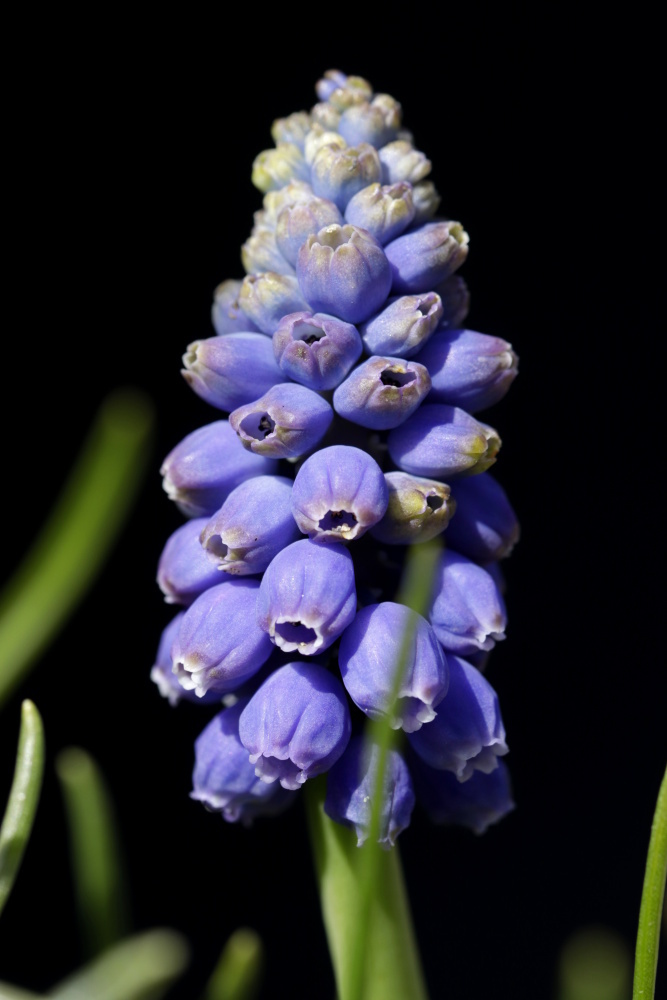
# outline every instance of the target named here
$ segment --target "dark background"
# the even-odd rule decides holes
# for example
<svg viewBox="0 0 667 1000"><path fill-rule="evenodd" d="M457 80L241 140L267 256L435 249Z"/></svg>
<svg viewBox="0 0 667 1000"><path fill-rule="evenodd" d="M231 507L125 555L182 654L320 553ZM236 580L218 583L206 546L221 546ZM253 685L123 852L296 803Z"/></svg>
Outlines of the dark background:
<svg viewBox="0 0 667 1000"><path fill-rule="evenodd" d="M501 697L517 810L483 837L431 825L420 812L399 841L431 996L550 1000L559 950L573 930L603 923L633 948L650 822L666 758L664 631L664 435L661 343L664 337L662 180L658 181L658 100L650 44L656 27L640 18L588 24L564 12L436 13L417 8L378 10L365 27L352 9L311 22L299 9L157 20L99 13L84 22L59 16L14 26L7 37L14 70L5 98L5 237L2 425L3 577L8 577L42 524L105 393L119 385L137 385L154 401L159 425L141 496L105 570L61 634L2 711L0 788L10 788L21 698L32 697L44 718L49 759L36 827L3 922L0 978L42 990L81 962L71 890L63 812L52 762L61 748L79 744L95 755L113 790L131 883L135 927L172 926L188 936L195 955L173 1000L197 998L227 935L240 924L258 929L268 949L263 997L332 996L333 987L301 804L278 819L260 821L250 830L224 823L188 799L194 742L211 711L186 704L172 710L148 678L161 629L171 616L154 581L162 544L182 520L161 490L159 463L176 442L216 414L189 391L178 371L187 343L213 333L209 317L213 288L226 277L242 277L240 251L262 197L249 181L252 161L270 142L271 121L315 103L314 83L329 67L364 76L400 101L417 146L430 157L444 212L463 221L472 242L463 270L473 297L468 326L509 339L520 356L520 374L506 399L483 416L500 430L504 445L494 470L522 519L523 538L506 564L509 637L493 654L487 674Z"/></svg>

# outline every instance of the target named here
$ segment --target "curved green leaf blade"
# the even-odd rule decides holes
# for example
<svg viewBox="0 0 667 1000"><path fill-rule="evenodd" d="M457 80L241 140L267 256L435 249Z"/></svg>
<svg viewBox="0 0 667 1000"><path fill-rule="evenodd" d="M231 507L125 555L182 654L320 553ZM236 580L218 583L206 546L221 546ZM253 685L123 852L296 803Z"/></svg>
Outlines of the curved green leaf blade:
<svg viewBox="0 0 667 1000"><path fill-rule="evenodd" d="M185 970L189 961L189 948L182 935L167 929L155 929L134 936L116 945L58 985L47 994L48 1000L159 1000L165 995L172 984Z"/></svg>
<svg viewBox="0 0 667 1000"><path fill-rule="evenodd" d="M653 1000L655 993L661 921L667 871L667 769L659 791L652 826L640 910L634 969L633 1000Z"/></svg>
<svg viewBox="0 0 667 1000"><path fill-rule="evenodd" d="M253 1000L258 994L263 962L263 950L261 938L255 931L249 928L239 928L230 937L226 943L217 966L207 984L202 1000Z"/></svg>
<svg viewBox="0 0 667 1000"><path fill-rule="evenodd" d="M74 885L83 939L87 954L94 955L123 937L129 931L129 917L127 913L127 883L122 864L113 805L100 769L93 758L84 749L72 747L64 750L57 757L55 765L64 799L68 823Z"/></svg>
<svg viewBox="0 0 667 1000"><path fill-rule="evenodd" d="M0 708L16 685L62 626L103 564L134 500L146 463L153 426L153 405L143 392L123 388L110 394L101 405L92 428L65 486L48 519L24 560L0 596Z"/></svg>
<svg viewBox="0 0 667 1000"><path fill-rule="evenodd" d="M31 832L40 795L44 765L44 732L41 717L34 703L24 699L21 708L21 721L14 777L0 833L0 914L3 909L16 878Z"/></svg>

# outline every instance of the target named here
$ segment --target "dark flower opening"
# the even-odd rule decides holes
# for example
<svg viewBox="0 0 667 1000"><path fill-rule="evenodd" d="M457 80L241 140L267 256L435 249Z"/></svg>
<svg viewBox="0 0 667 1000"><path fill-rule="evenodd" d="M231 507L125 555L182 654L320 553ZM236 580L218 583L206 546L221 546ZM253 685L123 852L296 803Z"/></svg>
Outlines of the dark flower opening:
<svg viewBox="0 0 667 1000"><path fill-rule="evenodd" d="M317 632L313 629L306 626L300 621L295 621L291 622L283 622L275 625L275 634L287 643L294 643L300 645L307 645L313 642L317 639Z"/></svg>
<svg viewBox="0 0 667 1000"><path fill-rule="evenodd" d="M319 528L324 531L344 531L353 527L358 523L356 516L352 513L345 510L329 510L320 520L318 523Z"/></svg>
<svg viewBox="0 0 667 1000"><path fill-rule="evenodd" d="M426 498L426 502L428 507L433 511L437 510L441 508L443 504L443 500L439 495L434 495Z"/></svg>
<svg viewBox="0 0 667 1000"><path fill-rule="evenodd" d="M259 414L255 412L248 415L241 422L240 426L245 434L258 440L262 440L272 433L275 427L275 423L266 412Z"/></svg>
<svg viewBox="0 0 667 1000"><path fill-rule="evenodd" d="M415 380L416 376L413 372L401 372L388 368L381 372L380 379L383 384L389 386L402 387Z"/></svg>

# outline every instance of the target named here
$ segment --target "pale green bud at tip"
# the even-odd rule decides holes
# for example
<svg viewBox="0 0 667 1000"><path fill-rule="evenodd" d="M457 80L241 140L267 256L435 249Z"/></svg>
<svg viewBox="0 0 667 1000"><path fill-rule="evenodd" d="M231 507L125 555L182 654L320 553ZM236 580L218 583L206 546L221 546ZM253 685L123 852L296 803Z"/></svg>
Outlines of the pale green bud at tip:
<svg viewBox="0 0 667 1000"><path fill-rule="evenodd" d="M283 187L293 179L301 179L307 181L309 177L309 171L299 147L293 143L279 143L275 148L262 151L255 159L253 163L251 179L254 186L264 193Z"/></svg>

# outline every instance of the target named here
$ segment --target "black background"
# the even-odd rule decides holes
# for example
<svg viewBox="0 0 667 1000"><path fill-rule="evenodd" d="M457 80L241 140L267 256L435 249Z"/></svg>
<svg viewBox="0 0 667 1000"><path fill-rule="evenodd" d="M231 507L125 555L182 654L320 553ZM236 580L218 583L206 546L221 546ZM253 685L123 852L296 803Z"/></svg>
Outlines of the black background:
<svg viewBox="0 0 667 1000"><path fill-rule="evenodd" d="M448 12L417 7L376 9L365 25L352 7L309 18L312 8L154 19L102 11L82 20L61 14L11 26L6 39L13 71L5 95L5 233L2 427L3 577L8 577L42 524L105 393L125 383L144 389L155 405L159 426L140 498L105 570L72 619L2 711L0 787L10 787L21 698L32 697L44 718L49 756L36 827L3 922L0 978L42 990L80 963L62 807L52 762L61 748L79 744L95 755L112 787L132 888L135 927L171 926L185 933L194 949L189 974L173 992L174 1000L196 999L228 934L240 924L258 929L268 949L263 997L330 997L334 991L301 806L249 829L225 824L188 799L194 739L211 713L188 703L172 710L148 678L161 629L171 616L155 583L156 562L167 536L182 520L161 490L159 464L175 443L216 414L187 388L178 370L187 343L212 334L209 305L217 282L242 275L240 251L262 197L250 182L251 161L269 145L272 120L315 103L314 82L330 67L361 75L402 102L405 123L431 161L444 212L462 221L470 235L470 254L461 272L472 290L469 327L510 339L521 359L519 376L506 399L483 416L500 430L504 445L494 470L522 521L522 540L506 564L509 637L493 653L488 675L501 697L517 810L482 838L431 825L420 812L399 841L431 996L550 1000L559 950L573 930L601 922L633 947L650 822L665 762L663 388L664 300L658 98L651 43L656 28L636 8L630 19L595 23L544 7Z"/></svg>

